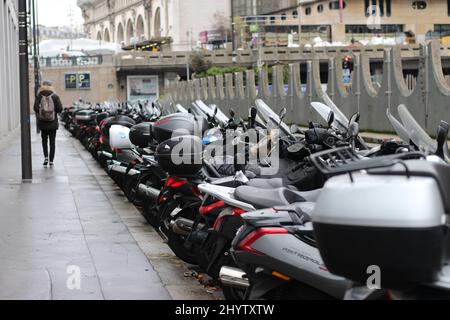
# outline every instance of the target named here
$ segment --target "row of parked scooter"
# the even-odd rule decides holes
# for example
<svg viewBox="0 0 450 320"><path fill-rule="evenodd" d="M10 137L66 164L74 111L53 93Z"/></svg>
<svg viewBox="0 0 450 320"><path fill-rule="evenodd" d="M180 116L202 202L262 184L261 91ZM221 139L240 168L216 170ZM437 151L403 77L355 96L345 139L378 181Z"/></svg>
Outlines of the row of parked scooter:
<svg viewBox="0 0 450 320"><path fill-rule="evenodd" d="M171 104L165 109L158 103L102 103L94 106L79 102L66 109L61 116L66 128L79 139L123 190L130 201L143 209L143 214L181 260L200 267L204 272L221 283L225 297L232 300L279 299L407 299L448 298L450 287L450 239L448 231L450 208L450 174L448 140L449 125L443 121L439 127L435 141L424 131L404 105L397 108L398 120L388 109L387 118L400 139L384 141L381 145L370 147L359 134L359 113L349 118L324 94L324 103L312 103L312 109L321 123L310 122L308 127L289 126L283 122L287 110L276 113L263 100L256 100L246 119L242 119L231 109L229 117L217 107L196 100L190 107Z"/></svg>

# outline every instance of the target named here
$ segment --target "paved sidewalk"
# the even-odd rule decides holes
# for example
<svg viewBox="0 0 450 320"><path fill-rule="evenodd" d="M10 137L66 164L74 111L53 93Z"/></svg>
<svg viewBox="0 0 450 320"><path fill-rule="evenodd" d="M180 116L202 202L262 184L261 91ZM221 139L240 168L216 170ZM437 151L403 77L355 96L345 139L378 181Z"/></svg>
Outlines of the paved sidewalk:
<svg viewBox="0 0 450 320"><path fill-rule="evenodd" d="M62 130L58 132L56 166L52 169L44 169L41 165L43 158L41 154L40 139L32 130L33 144L34 182L22 184L20 180L20 139L16 139L8 146L0 150L0 299L160 299L215 299L218 295L211 295L192 278L185 278L186 265L180 262L147 223L135 207L128 202L119 189L76 140L69 137L68 133ZM71 275L67 272L70 265L81 269L81 290L70 290L67 285Z"/></svg>

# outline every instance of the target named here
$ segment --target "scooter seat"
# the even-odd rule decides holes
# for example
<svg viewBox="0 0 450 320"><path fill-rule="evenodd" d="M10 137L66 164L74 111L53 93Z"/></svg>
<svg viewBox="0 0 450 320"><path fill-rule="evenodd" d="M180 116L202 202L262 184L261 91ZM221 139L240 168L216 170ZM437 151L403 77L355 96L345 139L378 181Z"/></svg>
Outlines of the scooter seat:
<svg viewBox="0 0 450 320"><path fill-rule="evenodd" d="M260 179L255 179L251 180L247 183L247 187L248 186L261 189L276 189L286 187L284 183L282 178L264 179L262 179L258 178ZM294 187L288 187L289 189L296 190L296 188Z"/></svg>
<svg viewBox="0 0 450 320"><path fill-rule="evenodd" d="M257 209L261 209L274 207L281 206L286 206L293 203L300 202L305 202L307 201L300 193L286 188L270 189L263 189L246 186L236 188L234 195L237 200L250 204Z"/></svg>

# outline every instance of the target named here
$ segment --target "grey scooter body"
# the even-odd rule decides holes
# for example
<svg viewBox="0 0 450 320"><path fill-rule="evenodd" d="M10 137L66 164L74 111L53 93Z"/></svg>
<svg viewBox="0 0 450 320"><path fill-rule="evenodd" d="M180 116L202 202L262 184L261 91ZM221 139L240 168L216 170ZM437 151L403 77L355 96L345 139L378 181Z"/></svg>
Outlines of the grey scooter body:
<svg viewBox="0 0 450 320"><path fill-rule="evenodd" d="M247 213L242 216L246 224L238 233L233 243L232 255L238 265L245 273L250 283L246 298L251 300L265 297L266 294L283 287L293 282L301 285L297 288L308 287L309 292L313 291L317 293L309 298L343 299L351 283L344 278L333 275L326 268L314 241L312 225L308 213L313 210L315 204L306 202L297 204L282 208L268 209ZM251 249L242 247L242 242L253 232L263 232L267 230L273 230L273 234L269 233L260 237L251 244ZM285 281L273 275L273 272L289 278L290 282ZM292 298L285 296L281 298Z"/></svg>

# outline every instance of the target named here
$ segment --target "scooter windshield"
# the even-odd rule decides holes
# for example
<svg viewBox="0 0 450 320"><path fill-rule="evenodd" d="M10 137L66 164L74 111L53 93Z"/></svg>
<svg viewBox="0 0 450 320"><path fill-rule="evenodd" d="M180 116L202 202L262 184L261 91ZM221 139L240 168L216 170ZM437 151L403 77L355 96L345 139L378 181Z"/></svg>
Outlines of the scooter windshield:
<svg viewBox="0 0 450 320"><path fill-rule="evenodd" d="M182 105L178 104L177 103L176 108L177 112L182 113L189 113L187 109L185 109Z"/></svg>
<svg viewBox="0 0 450 320"><path fill-rule="evenodd" d="M206 119L208 119L208 117L206 113L200 108L198 106L196 103L192 103L191 111L194 115L202 117Z"/></svg>
<svg viewBox="0 0 450 320"><path fill-rule="evenodd" d="M408 130L391 114L389 108L387 110L387 116L391 124L395 131L402 141L408 144L409 144L411 140L409 136Z"/></svg>
<svg viewBox="0 0 450 320"><path fill-rule="evenodd" d="M319 102L312 102L311 105L314 110L318 113L325 122L328 122L329 120L330 113L332 112L334 113L331 108L324 104ZM349 131L347 125L343 123L336 118L336 113L335 116L334 120L332 124L333 126L341 131L345 132Z"/></svg>
<svg viewBox="0 0 450 320"><path fill-rule="evenodd" d="M148 103L146 104L145 104L143 108L145 112L148 116L155 117L159 117L161 116L161 112L155 105L155 107Z"/></svg>
<svg viewBox="0 0 450 320"><path fill-rule="evenodd" d="M215 112L215 109L208 106L202 101L197 99L195 103L199 109L201 109L204 114L210 117L213 117ZM219 109L217 109L217 115L216 113L215 119L221 123L222 125L226 125L227 124L229 120L223 112Z"/></svg>
<svg viewBox="0 0 450 320"><path fill-rule="evenodd" d="M281 121L280 117L261 99L257 99L255 102L258 111L261 115L267 124L267 129L274 128L278 128L277 127L280 122L280 128L284 135L291 135L290 129L289 128L285 123ZM275 121L276 123L273 122Z"/></svg>
<svg viewBox="0 0 450 320"><path fill-rule="evenodd" d="M398 110L399 115L402 121L404 126L407 131L410 138L414 143L422 151L428 154L432 154L436 153L437 149L437 144L423 129L417 122L414 117L410 113L405 105L399 105Z"/></svg>
<svg viewBox="0 0 450 320"><path fill-rule="evenodd" d="M210 106L212 107L213 111L217 108L217 112L216 116L215 116L218 121L225 125L229 122L230 119L222 112L220 108L219 108L215 105Z"/></svg>
<svg viewBox="0 0 450 320"><path fill-rule="evenodd" d="M335 120L337 122L342 126L346 128L348 127L349 121L349 120L345 115L334 103L328 95L324 92L322 97L326 105L334 112Z"/></svg>

